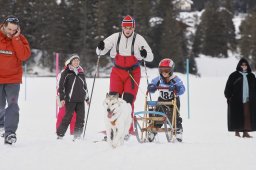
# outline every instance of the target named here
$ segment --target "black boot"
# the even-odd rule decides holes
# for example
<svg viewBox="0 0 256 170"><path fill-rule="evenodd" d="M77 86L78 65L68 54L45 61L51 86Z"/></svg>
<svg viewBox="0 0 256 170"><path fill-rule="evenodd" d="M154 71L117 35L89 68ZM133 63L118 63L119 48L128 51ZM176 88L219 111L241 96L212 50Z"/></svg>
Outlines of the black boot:
<svg viewBox="0 0 256 170"><path fill-rule="evenodd" d="M244 131L246 132L243 132L243 138L252 138L252 136L250 136L248 132Z"/></svg>
<svg viewBox="0 0 256 170"><path fill-rule="evenodd" d="M16 134L12 133L10 134L5 137L5 142L3 143L11 145L17 141Z"/></svg>
<svg viewBox="0 0 256 170"><path fill-rule="evenodd" d="M235 136L240 137L241 137L239 132L237 130L235 133Z"/></svg>

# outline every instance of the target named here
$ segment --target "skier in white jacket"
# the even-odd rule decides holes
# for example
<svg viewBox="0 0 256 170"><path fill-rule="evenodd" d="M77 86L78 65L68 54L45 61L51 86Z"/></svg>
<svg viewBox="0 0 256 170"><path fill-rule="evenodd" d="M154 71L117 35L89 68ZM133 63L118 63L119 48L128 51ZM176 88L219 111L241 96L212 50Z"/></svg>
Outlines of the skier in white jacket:
<svg viewBox="0 0 256 170"><path fill-rule="evenodd" d="M110 87L109 94L117 94L121 97L126 101L131 104L132 108L132 112L131 114L133 118L134 107L134 103L137 94L141 76L140 65L139 61L144 60L150 62L152 61L154 57L151 49L145 40L142 36L134 32L135 28L135 20L131 16L127 15L123 20L121 25L122 27L122 32L115 33L108 37L104 41L100 41L96 50L97 55L105 55L109 50L111 58L114 58L114 65L111 72L110 79ZM133 126L130 127L130 133L133 133Z"/></svg>

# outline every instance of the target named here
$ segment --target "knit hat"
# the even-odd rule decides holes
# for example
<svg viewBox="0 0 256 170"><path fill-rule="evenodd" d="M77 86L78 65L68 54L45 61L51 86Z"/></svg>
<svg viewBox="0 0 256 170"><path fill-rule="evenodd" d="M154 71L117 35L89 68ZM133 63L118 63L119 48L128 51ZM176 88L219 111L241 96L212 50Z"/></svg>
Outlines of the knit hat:
<svg viewBox="0 0 256 170"><path fill-rule="evenodd" d="M71 64L72 60L78 58L76 59L80 59L80 57L76 54L72 54L70 58L66 60L65 65L66 66L70 64Z"/></svg>
<svg viewBox="0 0 256 170"><path fill-rule="evenodd" d="M122 23L121 26L124 27L131 27L135 28L135 21L130 15L126 15L128 16L125 16L123 20L122 19Z"/></svg>

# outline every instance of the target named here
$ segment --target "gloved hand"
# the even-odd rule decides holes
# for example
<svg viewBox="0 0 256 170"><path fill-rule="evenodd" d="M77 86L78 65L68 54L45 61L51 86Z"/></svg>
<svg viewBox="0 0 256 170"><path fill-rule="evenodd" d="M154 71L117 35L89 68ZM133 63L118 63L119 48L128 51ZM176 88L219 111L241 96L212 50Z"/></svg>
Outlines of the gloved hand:
<svg viewBox="0 0 256 170"><path fill-rule="evenodd" d="M89 106L90 105L90 101L86 101L87 105Z"/></svg>
<svg viewBox="0 0 256 170"><path fill-rule="evenodd" d="M147 56L147 51L145 49L141 49L140 52L141 57L146 58Z"/></svg>
<svg viewBox="0 0 256 170"><path fill-rule="evenodd" d="M85 101L89 107L90 104L90 101L88 97Z"/></svg>
<svg viewBox="0 0 256 170"><path fill-rule="evenodd" d="M177 89L175 85L170 85L169 87L169 91L176 91L176 89Z"/></svg>
<svg viewBox="0 0 256 170"><path fill-rule="evenodd" d="M105 48L105 44L104 41L100 41L98 44L98 48L99 50L103 50Z"/></svg>
<svg viewBox="0 0 256 170"><path fill-rule="evenodd" d="M154 84L149 84L147 89L148 89L149 92L153 93L157 90L157 86Z"/></svg>
<svg viewBox="0 0 256 170"><path fill-rule="evenodd" d="M227 103L229 104L231 101L231 97L229 98L227 98Z"/></svg>

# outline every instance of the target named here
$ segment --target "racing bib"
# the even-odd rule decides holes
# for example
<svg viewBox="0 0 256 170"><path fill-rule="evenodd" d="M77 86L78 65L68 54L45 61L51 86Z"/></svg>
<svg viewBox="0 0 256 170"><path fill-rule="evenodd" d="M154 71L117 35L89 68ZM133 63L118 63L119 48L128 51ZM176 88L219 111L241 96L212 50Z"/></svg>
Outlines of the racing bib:
<svg viewBox="0 0 256 170"><path fill-rule="evenodd" d="M174 96L173 91L169 91L168 89L160 89L159 91L159 95L162 99L166 100L170 100L174 98Z"/></svg>

